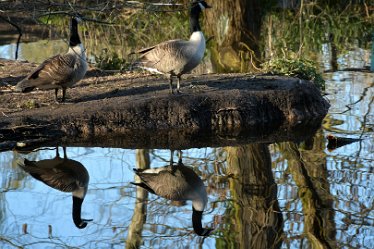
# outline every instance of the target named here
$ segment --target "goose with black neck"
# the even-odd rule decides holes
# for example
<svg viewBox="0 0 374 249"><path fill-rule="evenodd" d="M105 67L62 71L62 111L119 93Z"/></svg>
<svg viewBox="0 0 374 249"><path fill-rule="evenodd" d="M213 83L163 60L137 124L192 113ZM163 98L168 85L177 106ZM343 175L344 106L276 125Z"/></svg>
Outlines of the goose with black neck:
<svg viewBox="0 0 374 249"><path fill-rule="evenodd" d="M170 93L173 93L173 77L177 77L177 93L180 93L180 84L182 75L189 72L197 66L203 59L206 47L206 41L203 33L201 30L199 22L199 18L202 11L211 7L204 1L194 1L191 6L190 13L190 21L191 35L189 40L183 40L179 39L166 41L151 47L145 48L134 53L141 55L135 65L148 71L168 75L169 77L169 81Z"/></svg>
<svg viewBox="0 0 374 249"><path fill-rule="evenodd" d="M85 75L88 67L86 57L85 49L80 39L78 32L78 23L81 19L78 17L71 17L71 34L69 42L69 48L67 53L56 55L46 60L41 64L24 79L16 85L16 91L23 92L30 92L37 88L45 90L51 89L55 89L55 97L57 103L58 101L58 90L62 88L62 97L61 102L64 102L66 97L66 88L71 87L82 79Z"/></svg>

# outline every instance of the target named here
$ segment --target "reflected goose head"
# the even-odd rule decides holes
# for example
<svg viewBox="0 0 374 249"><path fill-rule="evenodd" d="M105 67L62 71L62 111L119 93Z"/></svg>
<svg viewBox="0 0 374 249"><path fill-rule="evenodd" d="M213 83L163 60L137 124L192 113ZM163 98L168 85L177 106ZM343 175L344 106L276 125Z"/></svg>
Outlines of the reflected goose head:
<svg viewBox="0 0 374 249"><path fill-rule="evenodd" d="M196 210L193 206L193 211L192 218L193 228L195 233L200 236L208 236L215 230L211 228L203 228L202 225L202 221L203 211L200 211Z"/></svg>
<svg viewBox="0 0 374 249"><path fill-rule="evenodd" d="M92 219L82 219L81 216L81 207L84 199L73 195L73 204L72 215L73 221L76 227L80 229L86 228L85 227L89 224L86 222L92 221Z"/></svg>

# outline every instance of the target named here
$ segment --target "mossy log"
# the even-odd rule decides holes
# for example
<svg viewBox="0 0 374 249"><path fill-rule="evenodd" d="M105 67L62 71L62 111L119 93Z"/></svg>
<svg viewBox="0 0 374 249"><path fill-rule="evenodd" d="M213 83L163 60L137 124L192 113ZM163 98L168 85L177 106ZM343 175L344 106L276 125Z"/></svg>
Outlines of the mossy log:
<svg viewBox="0 0 374 249"><path fill-rule="evenodd" d="M295 132L304 137L312 134L320 125L329 108L329 104L321 95L318 89L310 82L293 78L261 75L235 74L190 76L182 82L182 94L168 94L168 81L162 77L128 77L116 74L115 79L101 76L96 73L89 72L86 80L68 91L69 99L67 104L53 104L53 91L40 91L28 94L19 94L0 91L0 103L5 107L0 122L0 143L5 144L3 150L15 142L40 140L42 144L55 143L104 146L150 148L178 148L206 146L221 146L243 142L249 139L262 142L282 141L295 136ZM13 112L10 106L31 100L36 99L35 109L19 108Z"/></svg>

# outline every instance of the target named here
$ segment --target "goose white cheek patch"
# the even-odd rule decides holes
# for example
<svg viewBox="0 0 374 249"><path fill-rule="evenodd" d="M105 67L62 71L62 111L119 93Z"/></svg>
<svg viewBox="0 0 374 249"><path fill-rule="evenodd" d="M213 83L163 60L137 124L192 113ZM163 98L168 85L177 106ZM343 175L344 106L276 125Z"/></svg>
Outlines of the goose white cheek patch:
<svg viewBox="0 0 374 249"><path fill-rule="evenodd" d="M204 10L206 8L203 6L204 5L199 2L198 5L200 6L201 10Z"/></svg>

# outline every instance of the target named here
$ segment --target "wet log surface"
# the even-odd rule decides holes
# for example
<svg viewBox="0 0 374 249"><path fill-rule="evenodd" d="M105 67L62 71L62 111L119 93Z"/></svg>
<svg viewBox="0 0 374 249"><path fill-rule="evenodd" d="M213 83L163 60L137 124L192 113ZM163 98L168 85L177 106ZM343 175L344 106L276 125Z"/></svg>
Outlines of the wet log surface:
<svg viewBox="0 0 374 249"><path fill-rule="evenodd" d="M182 83L181 94L168 94L168 80L161 76L155 76L136 73L123 73L103 72L92 69L87 73L85 79L67 91L68 97L67 104L58 104L54 102L54 91L40 91L24 94L12 92L12 87L33 68L35 64L7 61L0 61L0 150L8 149L15 146L17 142L26 141L26 145L62 143L66 145L123 147L130 148L181 148L211 146L223 146L247 141L266 142L282 141L292 139L302 139L312 135L320 125L321 121L328 111L329 105L314 85L310 82L293 78L264 75L236 74L212 74L196 76L186 76Z"/></svg>

